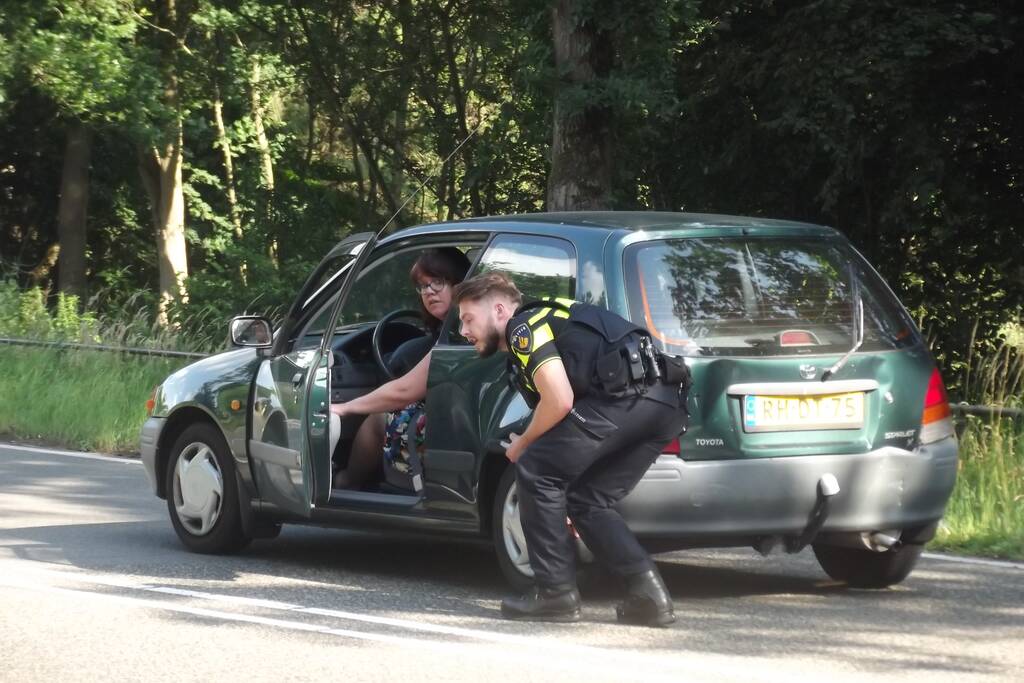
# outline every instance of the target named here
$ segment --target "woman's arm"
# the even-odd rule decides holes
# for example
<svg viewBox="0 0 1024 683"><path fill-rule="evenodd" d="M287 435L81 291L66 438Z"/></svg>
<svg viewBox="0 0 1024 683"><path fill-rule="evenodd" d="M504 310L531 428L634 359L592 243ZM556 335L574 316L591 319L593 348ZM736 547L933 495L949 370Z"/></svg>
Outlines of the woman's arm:
<svg viewBox="0 0 1024 683"><path fill-rule="evenodd" d="M411 370L403 376L388 382L367 394L344 403L331 404L331 412L340 416L378 413L400 409L412 403L423 399L426 395L429 364L432 355L429 351L426 356Z"/></svg>

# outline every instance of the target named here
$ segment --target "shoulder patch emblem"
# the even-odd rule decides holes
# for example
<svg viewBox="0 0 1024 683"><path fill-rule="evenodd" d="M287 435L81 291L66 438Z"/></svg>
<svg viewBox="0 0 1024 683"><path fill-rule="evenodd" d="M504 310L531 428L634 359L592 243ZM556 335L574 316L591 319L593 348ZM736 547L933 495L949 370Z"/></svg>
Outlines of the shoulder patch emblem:
<svg viewBox="0 0 1024 683"><path fill-rule="evenodd" d="M532 352L533 342L533 335L528 323L522 323L513 330L511 337L511 342L512 350L521 354L526 354Z"/></svg>

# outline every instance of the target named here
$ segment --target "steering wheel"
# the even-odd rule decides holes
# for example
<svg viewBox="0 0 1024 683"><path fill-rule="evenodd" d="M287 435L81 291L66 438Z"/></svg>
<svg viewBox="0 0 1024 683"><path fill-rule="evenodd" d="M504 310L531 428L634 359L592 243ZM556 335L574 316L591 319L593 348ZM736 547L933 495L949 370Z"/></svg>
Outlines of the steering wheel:
<svg viewBox="0 0 1024 683"><path fill-rule="evenodd" d="M418 310L404 309L402 310L397 310L387 314L379 320L374 328L371 340L371 346L374 359L388 381L395 378L384 358L381 348L381 343L383 339L383 330L396 319L400 318L411 317L420 319L421 314ZM422 332L419 328L409 325L419 332Z"/></svg>

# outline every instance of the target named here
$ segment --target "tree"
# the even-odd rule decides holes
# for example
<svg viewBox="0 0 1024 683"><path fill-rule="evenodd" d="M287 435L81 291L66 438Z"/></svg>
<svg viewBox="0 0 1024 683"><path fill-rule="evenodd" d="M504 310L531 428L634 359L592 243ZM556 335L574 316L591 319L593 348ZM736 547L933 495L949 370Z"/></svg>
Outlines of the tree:
<svg viewBox="0 0 1024 683"><path fill-rule="evenodd" d="M612 134L613 112L608 104L585 94L610 76L614 47L610 31L597 25L593 17L582 15L579 0L555 0L552 10L552 26L555 66L561 82L555 96L554 119L552 128L551 167L547 192L548 209L554 211L577 209L602 210L612 208Z"/></svg>
<svg viewBox="0 0 1024 683"><path fill-rule="evenodd" d="M94 128L123 121L123 111L130 110L126 97L131 81L132 46L135 24L122 5L114 0L91 0L87 3L67 5L56 0L18 6L7 15L8 71L49 98L56 104L66 137L63 166L59 191L57 250L59 271L57 282L61 291L81 296L86 292L86 244L89 189L89 172Z"/></svg>

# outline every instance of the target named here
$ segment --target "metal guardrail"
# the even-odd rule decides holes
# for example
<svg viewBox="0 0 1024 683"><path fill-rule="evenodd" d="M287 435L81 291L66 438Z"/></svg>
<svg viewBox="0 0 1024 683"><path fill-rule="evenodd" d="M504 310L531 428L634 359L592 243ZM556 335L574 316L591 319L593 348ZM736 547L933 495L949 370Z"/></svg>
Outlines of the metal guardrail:
<svg viewBox="0 0 1024 683"><path fill-rule="evenodd" d="M150 349L142 347L121 347L98 344L87 344L68 342L45 341L0 337L0 344L57 348L68 348L126 353L126 354L201 359L211 355L202 353L157 349ZM962 402L949 404L952 410L957 415L967 415L993 419L997 418L1024 419L1024 409L982 405L973 405Z"/></svg>
<svg viewBox="0 0 1024 683"><path fill-rule="evenodd" d="M1024 418L1024 409L1011 408L996 406L972 405L964 403L951 403L952 412L962 415L969 415L987 418L1001 418L1020 419Z"/></svg>
<svg viewBox="0 0 1024 683"><path fill-rule="evenodd" d="M0 344L5 344L19 346L30 346L61 349L77 349L116 352L134 355L201 359L206 358L210 354L159 349L150 349L142 347L122 347L99 344L87 344L71 342L34 340L0 337Z"/></svg>

